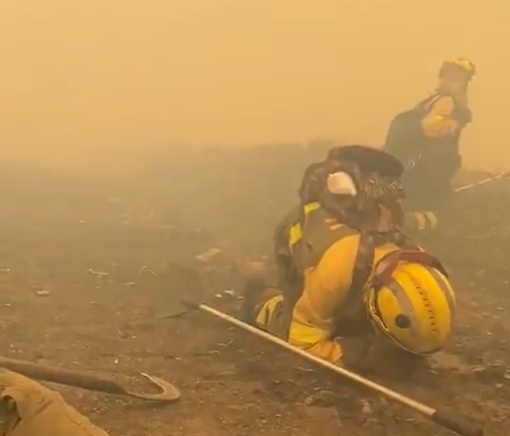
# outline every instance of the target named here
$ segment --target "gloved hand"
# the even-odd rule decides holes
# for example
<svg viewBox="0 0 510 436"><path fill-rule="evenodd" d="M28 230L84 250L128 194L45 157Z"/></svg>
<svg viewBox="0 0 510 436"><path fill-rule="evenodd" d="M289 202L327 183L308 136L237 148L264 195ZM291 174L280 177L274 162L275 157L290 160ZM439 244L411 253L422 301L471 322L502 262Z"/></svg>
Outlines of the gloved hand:
<svg viewBox="0 0 510 436"><path fill-rule="evenodd" d="M356 338L342 339L341 342L344 353L342 359L343 363L354 370L390 379L409 379L415 371L420 368L426 363L422 357L413 355L400 348L384 337L369 336L361 338Z"/></svg>
<svg viewBox="0 0 510 436"><path fill-rule="evenodd" d="M462 125L464 125L468 124L472 122L472 113L469 107L468 107L464 105L457 106L454 115L455 119Z"/></svg>
<svg viewBox="0 0 510 436"><path fill-rule="evenodd" d="M414 355L400 348L386 339L379 339L373 342L365 357L365 363L367 371L382 377L391 379L402 380L409 379L418 368L425 364L425 360L420 356Z"/></svg>
<svg viewBox="0 0 510 436"><path fill-rule="evenodd" d="M65 402L61 395L26 377L0 368L0 436L109 436L106 432L92 424L89 420Z"/></svg>

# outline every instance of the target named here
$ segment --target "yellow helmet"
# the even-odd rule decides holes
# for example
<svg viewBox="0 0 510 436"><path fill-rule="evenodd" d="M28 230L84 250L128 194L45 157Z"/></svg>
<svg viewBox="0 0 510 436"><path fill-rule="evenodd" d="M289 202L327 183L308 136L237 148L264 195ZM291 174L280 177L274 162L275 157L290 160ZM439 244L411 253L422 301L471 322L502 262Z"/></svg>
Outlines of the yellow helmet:
<svg viewBox="0 0 510 436"><path fill-rule="evenodd" d="M455 296L444 269L438 260L424 252L417 251L398 251L390 254L381 260L376 268L375 274L368 290L367 299L369 316L379 330L401 347L414 354L421 355L433 354L443 348L451 333L453 316L456 304Z"/></svg>
<svg viewBox="0 0 510 436"><path fill-rule="evenodd" d="M458 72L467 76L467 81L471 80L474 76L476 72L476 67L474 63L470 60L466 58L459 57L455 57L444 60L440 68L439 75L440 77L450 72Z"/></svg>

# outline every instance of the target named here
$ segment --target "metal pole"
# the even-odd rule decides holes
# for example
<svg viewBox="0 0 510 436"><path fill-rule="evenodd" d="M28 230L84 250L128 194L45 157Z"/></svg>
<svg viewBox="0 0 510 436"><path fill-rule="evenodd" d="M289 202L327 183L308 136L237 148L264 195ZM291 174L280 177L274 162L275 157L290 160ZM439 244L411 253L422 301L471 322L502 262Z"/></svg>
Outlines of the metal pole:
<svg viewBox="0 0 510 436"><path fill-rule="evenodd" d="M481 180L481 181L471 183L454 189L453 191L454 193L461 192L470 188L486 184L487 183L500 179L506 176L510 175L510 170L505 170L500 173L496 175L491 176Z"/></svg>
<svg viewBox="0 0 510 436"><path fill-rule="evenodd" d="M289 343L240 320L204 304L196 306L202 311L214 316L266 340L302 357L349 379L357 383L382 394L420 413L440 425L462 436L483 436L483 429L479 426L470 422L463 417L453 416L451 412L445 411L439 411L426 405L394 391L351 371L319 358L303 350L290 345Z"/></svg>

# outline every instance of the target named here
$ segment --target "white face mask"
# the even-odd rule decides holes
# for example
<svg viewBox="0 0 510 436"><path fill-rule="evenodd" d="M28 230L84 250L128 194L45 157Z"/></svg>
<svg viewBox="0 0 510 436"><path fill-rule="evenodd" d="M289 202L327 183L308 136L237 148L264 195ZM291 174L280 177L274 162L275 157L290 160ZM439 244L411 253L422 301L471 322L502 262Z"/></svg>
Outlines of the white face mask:
<svg viewBox="0 0 510 436"><path fill-rule="evenodd" d="M329 174L327 181L327 187L329 192L333 194L342 195L346 195L354 197L358 194L353 178L345 172L337 172L335 173Z"/></svg>

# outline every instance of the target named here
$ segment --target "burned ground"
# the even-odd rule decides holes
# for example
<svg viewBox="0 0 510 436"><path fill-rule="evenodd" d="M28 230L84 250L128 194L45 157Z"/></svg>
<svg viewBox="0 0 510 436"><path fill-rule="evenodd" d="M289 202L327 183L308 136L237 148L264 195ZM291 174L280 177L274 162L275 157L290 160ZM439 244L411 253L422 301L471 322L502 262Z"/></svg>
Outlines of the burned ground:
<svg viewBox="0 0 510 436"><path fill-rule="evenodd" d="M231 263L244 258L260 259L270 254L272 227L295 201L297 184L303 167L323 152L285 147L269 147L240 151L177 150L128 181L91 175L87 177L4 168L0 177L4 187L0 217L0 333L2 354L113 376L124 382L133 382L137 372L147 372L173 381L183 392L180 402L163 407L66 388L61 391L74 406L115 435L299 435L444 435L449 434L414 413L328 373L206 315L196 312L177 319L156 320L155 313L163 309L152 300L151 271L160 272L167 262L195 263L207 278L208 292L213 295L238 286ZM392 386L435 407L453 408L485 423L487 435L506 436L510 420L510 355L508 344L510 324L506 317L510 305L508 261L510 254L510 183L501 181L460 193L454 198L449 225L423 239L423 244L444 260L455 281L459 303L456 338L449 351L435 363L435 371L418 380ZM214 247L222 251L207 264L197 263L194 257ZM234 304L236 297L225 295L217 304ZM464 174L469 179L483 178L483 173Z"/></svg>

